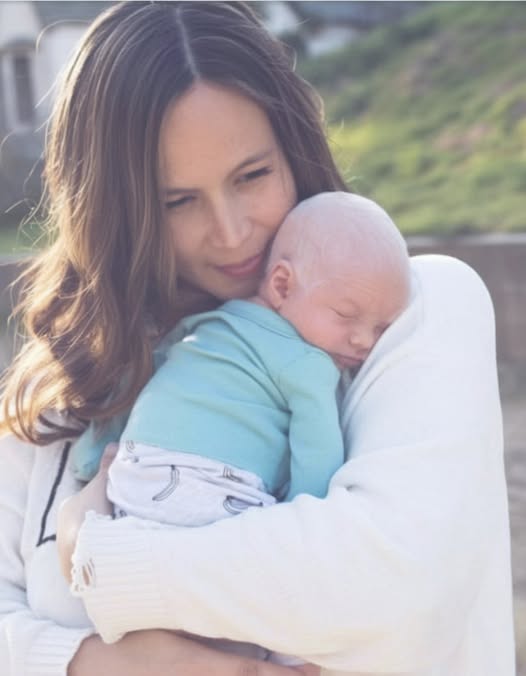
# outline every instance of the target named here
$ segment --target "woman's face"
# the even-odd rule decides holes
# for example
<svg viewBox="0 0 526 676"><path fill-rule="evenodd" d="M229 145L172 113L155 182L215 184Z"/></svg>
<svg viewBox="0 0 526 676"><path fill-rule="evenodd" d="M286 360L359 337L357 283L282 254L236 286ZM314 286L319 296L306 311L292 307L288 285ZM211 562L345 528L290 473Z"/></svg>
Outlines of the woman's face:
<svg viewBox="0 0 526 676"><path fill-rule="evenodd" d="M283 219L297 201L294 180L265 112L248 98L231 89L201 81L168 107L160 131L160 183L165 223L173 235L178 274L181 279L224 300L237 297L247 297L256 291L271 240Z"/></svg>

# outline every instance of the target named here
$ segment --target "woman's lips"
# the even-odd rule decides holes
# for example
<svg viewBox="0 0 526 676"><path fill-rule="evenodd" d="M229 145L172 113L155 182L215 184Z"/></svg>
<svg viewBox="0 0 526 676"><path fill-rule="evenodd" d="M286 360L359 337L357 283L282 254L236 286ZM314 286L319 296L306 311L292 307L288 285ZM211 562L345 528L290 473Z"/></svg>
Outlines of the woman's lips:
<svg viewBox="0 0 526 676"><path fill-rule="evenodd" d="M234 278L246 278L254 276L255 274L259 272L264 258L264 254L260 253L237 264L226 265L222 266L217 266L222 273Z"/></svg>

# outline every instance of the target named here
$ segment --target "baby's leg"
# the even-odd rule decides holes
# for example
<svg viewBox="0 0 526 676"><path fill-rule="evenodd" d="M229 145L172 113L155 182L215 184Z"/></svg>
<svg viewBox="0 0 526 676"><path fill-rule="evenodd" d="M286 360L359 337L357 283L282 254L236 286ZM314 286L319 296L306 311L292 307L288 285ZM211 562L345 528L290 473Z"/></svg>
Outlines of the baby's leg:
<svg viewBox="0 0 526 676"><path fill-rule="evenodd" d="M276 499L266 491L263 481L255 474L199 455L166 450L156 447L127 441L120 443L117 455L109 470L108 496L115 506L116 516L131 515L180 526L201 526L242 512L251 507L261 507L275 504Z"/></svg>

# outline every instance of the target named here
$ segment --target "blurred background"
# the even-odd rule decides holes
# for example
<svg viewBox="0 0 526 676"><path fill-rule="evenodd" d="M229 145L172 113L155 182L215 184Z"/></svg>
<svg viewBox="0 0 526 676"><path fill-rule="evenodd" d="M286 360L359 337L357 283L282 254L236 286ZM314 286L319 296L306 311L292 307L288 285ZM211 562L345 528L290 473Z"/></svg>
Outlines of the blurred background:
<svg viewBox="0 0 526 676"><path fill-rule="evenodd" d="M317 88L324 100L329 138L336 158L351 189L379 201L395 219L414 254L431 252L448 253L469 262L487 283L495 305L500 380L505 426L505 458L509 490L513 554L517 656L519 676L526 676L526 4L519 2L325 2L251 2L269 28L295 50L298 71ZM8 288L21 262L42 245L38 216L45 125L52 105L55 80L90 21L112 2L54 1L0 1L0 370L10 361L14 328L6 322L14 299Z"/></svg>

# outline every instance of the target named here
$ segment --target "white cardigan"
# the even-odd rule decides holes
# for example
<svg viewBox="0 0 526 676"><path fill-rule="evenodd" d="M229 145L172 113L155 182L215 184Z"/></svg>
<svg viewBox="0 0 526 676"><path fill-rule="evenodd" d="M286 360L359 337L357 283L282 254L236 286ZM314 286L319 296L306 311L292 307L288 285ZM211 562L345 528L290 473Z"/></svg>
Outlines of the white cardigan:
<svg viewBox="0 0 526 676"><path fill-rule="evenodd" d="M495 362L494 319L490 299L478 276L463 263L440 256L413 258L414 292L411 306L384 335L350 387L342 395L342 426L350 459L333 477L327 499L320 500L303 494L290 503L248 512L203 528L177 529L127 517L116 521L90 513L81 530L75 557L75 593L83 599L93 622L107 641L129 630L154 627L177 628L198 634L259 643L273 650L301 656L326 668L325 676L511 676L515 673L512 618L509 531L503 462L501 418ZM0 671L7 676L62 676L80 641L92 631L79 599L71 598L60 575L53 537L58 503L77 488L60 444L38 450L7 439L0 451ZM81 571L88 562L92 582L86 586Z"/></svg>

